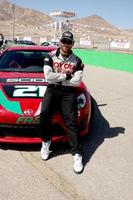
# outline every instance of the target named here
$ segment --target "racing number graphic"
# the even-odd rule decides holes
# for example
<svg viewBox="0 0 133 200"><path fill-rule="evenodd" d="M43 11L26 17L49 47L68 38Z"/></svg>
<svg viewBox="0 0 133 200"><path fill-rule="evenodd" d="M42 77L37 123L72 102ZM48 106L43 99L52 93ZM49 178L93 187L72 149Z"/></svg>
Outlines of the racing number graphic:
<svg viewBox="0 0 133 200"><path fill-rule="evenodd" d="M18 85L14 87L13 97L43 97L46 90L46 86L37 86L33 85L35 86L31 85Z"/></svg>

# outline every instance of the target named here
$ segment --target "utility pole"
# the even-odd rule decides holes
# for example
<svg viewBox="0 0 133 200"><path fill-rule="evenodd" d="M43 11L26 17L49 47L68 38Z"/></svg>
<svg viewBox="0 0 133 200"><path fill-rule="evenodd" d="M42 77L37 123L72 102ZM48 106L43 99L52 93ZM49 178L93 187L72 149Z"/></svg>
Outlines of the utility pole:
<svg viewBox="0 0 133 200"><path fill-rule="evenodd" d="M12 16L12 39L15 40L15 4L13 4L15 3L11 4Z"/></svg>

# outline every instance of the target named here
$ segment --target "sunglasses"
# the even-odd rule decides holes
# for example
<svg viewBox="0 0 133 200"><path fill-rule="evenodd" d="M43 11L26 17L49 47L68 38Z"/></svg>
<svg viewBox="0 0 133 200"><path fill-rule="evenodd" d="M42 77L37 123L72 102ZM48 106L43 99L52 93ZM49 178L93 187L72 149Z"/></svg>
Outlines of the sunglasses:
<svg viewBox="0 0 133 200"><path fill-rule="evenodd" d="M62 44L66 44L71 45L73 44L73 41L65 39L62 39L61 42Z"/></svg>

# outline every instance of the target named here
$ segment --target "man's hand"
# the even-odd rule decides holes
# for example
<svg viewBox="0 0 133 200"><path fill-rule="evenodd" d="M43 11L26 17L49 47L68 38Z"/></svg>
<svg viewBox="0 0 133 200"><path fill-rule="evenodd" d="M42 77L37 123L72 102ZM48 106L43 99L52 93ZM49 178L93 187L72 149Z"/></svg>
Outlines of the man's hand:
<svg viewBox="0 0 133 200"><path fill-rule="evenodd" d="M72 78L72 74L68 71L66 73L66 80L70 80Z"/></svg>
<svg viewBox="0 0 133 200"><path fill-rule="evenodd" d="M57 72L60 73L62 72L62 68L57 68Z"/></svg>

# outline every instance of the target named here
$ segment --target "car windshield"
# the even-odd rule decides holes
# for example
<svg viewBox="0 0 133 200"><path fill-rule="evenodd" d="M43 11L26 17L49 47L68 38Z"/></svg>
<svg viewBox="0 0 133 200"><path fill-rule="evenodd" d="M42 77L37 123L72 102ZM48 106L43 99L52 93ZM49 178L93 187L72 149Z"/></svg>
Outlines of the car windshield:
<svg viewBox="0 0 133 200"><path fill-rule="evenodd" d="M49 51L42 50L14 50L10 51L6 50L0 57L0 71L24 71L28 72L28 71L32 72L37 71L37 72L41 72L43 71L44 59L44 58Z"/></svg>

